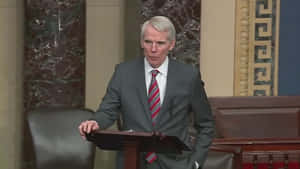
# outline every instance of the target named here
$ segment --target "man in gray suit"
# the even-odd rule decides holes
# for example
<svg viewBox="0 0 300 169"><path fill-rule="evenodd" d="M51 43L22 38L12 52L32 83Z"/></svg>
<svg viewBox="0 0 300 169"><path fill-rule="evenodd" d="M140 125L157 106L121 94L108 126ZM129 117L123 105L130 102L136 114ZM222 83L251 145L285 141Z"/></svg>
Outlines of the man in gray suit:
<svg viewBox="0 0 300 169"><path fill-rule="evenodd" d="M146 132L159 132L168 135L176 136L180 139L193 150L182 154L163 154L152 152L142 153L141 169L190 169L201 168L204 162L214 134L214 121L200 75L199 70L190 65L187 65L168 58L168 52L174 48L176 31L173 24L167 17L161 16L156 16L145 22L142 27L140 44L144 52L144 57L138 58L134 60L122 63L117 66L108 86L106 93L98 110L95 114L94 119L82 122L79 127L80 133L84 138L85 134L100 129L105 129L112 125L121 115L123 124L121 130L130 130ZM195 137L196 141L192 143L189 130L190 116L190 112L193 112L193 126L197 132ZM123 159L122 152L117 155L117 168L122 169Z"/></svg>

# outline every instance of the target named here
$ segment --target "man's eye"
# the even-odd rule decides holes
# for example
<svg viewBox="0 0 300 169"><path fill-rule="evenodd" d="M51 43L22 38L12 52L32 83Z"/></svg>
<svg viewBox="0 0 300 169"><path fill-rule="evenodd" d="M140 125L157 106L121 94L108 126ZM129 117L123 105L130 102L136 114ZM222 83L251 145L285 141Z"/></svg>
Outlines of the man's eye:
<svg viewBox="0 0 300 169"><path fill-rule="evenodd" d="M157 42L158 45L164 45L166 43L164 42L160 41L162 42Z"/></svg>
<svg viewBox="0 0 300 169"><path fill-rule="evenodd" d="M145 43L149 44L153 43L151 41L147 40L145 40Z"/></svg>

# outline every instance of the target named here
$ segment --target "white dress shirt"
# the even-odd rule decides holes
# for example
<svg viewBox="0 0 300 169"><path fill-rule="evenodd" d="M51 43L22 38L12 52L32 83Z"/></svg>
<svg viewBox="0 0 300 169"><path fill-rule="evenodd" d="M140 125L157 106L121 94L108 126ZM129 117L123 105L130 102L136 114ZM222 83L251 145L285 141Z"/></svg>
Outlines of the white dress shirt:
<svg viewBox="0 0 300 169"><path fill-rule="evenodd" d="M168 56L167 56L164 62L157 68L153 68L149 63L146 58L146 57L144 58L145 74L145 79L147 91L147 96L148 94L148 92L151 81L152 76L151 71L154 70L158 70L159 72L156 77L156 78L158 85L160 93L160 97L161 105L162 105L164 99L166 88L167 79L168 67L169 61ZM195 168L197 169L199 168L199 164L195 161Z"/></svg>
<svg viewBox="0 0 300 169"><path fill-rule="evenodd" d="M149 63L145 56L144 60L145 72L145 80L146 84L147 92L148 95L149 85L150 85L152 76L151 71L154 70L158 70L159 72L156 77L156 78L158 85L160 93L160 101L162 105L164 99L166 88L167 79L168 67L169 60L167 56L165 60L158 68L153 68Z"/></svg>

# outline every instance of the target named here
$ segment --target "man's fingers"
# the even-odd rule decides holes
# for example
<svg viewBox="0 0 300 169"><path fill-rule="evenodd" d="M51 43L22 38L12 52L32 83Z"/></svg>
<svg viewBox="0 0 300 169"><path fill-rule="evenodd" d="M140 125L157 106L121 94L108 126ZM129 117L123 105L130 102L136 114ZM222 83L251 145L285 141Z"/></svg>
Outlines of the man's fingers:
<svg viewBox="0 0 300 169"><path fill-rule="evenodd" d="M98 124L94 124L93 127L93 131L100 129L99 128Z"/></svg>
<svg viewBox="0 0 300 169"><path fill-rule="evenodd" d="M78 128L81 136L83 139L87 139L86 138L85 134L88 134L94 131L99 129L99 126L96 121L90 120L92 121L85 121L80 124Z"/></svg>
<svg viewBox="0 0 300 169"><path fill-rule="evenodd" d="M90 133L92 129L93 123L88 123L87 125L87 129L86 133L89 134Z"/></svg>
<svg viewBox="0 0 300 169"><path fill-rule="evenodd" d="M86 122L82 122L79 127L80 136L81 135L85 135L86 131L86 127L87 123Z"/></svg>
<svg viewBox="0 0 300 169"><path fill-rule="evenodd" d="M83 126L83 130L85 134L86 133L88 129L88 122L84 122Z"/></svg>
<svg viewBox="0 0 300 169"><path fill-rule="evenodd" d="M86 140L86 137L84 133L82 136L81 134L82 139Z"/></svg>
<svg viewBox="0 0 300 169"><path fill-rule="evenodd" d="M82 122L79 127L79 131L81 135L84 135L86 133L90 133L95 130L99 129L99 127L97 123L98 122L92 121L84 121L86 122Z"/></svg>
<svg viewBox="0 0 300 169"><path fill-rule="evenodd" d="M82 123L79 127L79 129L80 135L84 135L83 127Z"/></svg>

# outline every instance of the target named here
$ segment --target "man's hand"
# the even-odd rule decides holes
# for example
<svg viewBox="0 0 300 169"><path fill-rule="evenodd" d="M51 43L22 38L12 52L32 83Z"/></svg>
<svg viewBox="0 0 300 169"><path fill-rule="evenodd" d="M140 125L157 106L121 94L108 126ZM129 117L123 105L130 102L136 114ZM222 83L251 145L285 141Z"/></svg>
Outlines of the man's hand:
<svg viewBox="0 0 300 169"><path fill-rule="evenodd" d="M97 122L93 120L87 120L89 121L85 121L80 124L78 128L81 136L83 139L87 139L86 138L85 134L88 134L99 129L100 129L100 128Z"/></svg>

